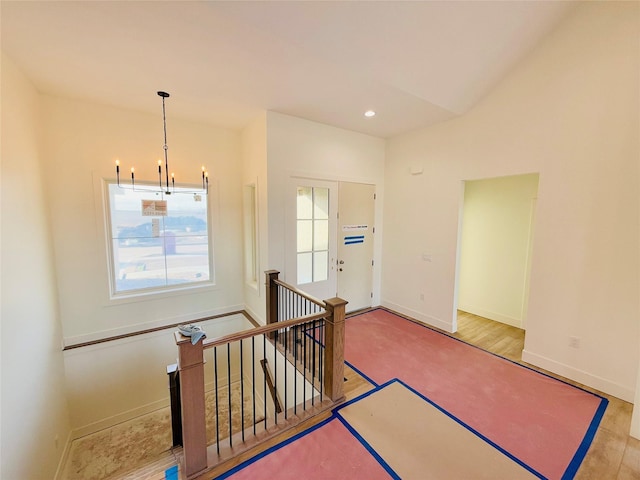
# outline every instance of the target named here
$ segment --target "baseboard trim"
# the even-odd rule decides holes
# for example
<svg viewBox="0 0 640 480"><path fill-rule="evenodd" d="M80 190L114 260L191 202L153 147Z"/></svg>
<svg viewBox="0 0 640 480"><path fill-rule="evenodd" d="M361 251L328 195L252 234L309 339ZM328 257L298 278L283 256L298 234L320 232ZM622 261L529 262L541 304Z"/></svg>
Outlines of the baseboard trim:
<svg viewBox="0 0 640 480"><path fill-rule="evenodd" d="M455 331L452 322L448 322L416 311L383 299L381 305L381 306L410 317L426 324L432 326L450 333L454 333Z"/></svg>
<svg viewBox="0 0 640 480"><path fill-rule="evenodd" d="M522 320L517 318L491 311L476 307L471 305L463 304L458 304L458 310L459 310L479 316L502 323L510 325L521 329L523 328L523 324Z"/></svg>
<svg viewBox="0 0 640 480"><path fill-rule="evenodd" d="M522 361L562 376L623 400L632 403L634 402L635 392L633 389L626 387L606 379L589 373L527 350L522 351Z"/></svg>
<svg viewBox="0 0 640 480"><path fill-rule="evenodd" d="M54 476L54 480L62 480L66 465L70 452L73 439L73 432L69 431L64 447L61 458L60 459Z"/></svg>
<svg viewBox="0 0 640 480"><path fill-rule="evenodd" d="M165 408L170 406L170 399L166 398L114 415L75 429L72 432L72 440L74 440L99 431L130 420L143 415L148 414L160 409Z"/></svg>
<svg viewBox="0 0 640 480"><path fill-rule="evenodd" d="M266 325L266 320L260 316L253 310L247 305L245 303L244 310L245 316L249 316L252 323L260 325Z"/></svg>

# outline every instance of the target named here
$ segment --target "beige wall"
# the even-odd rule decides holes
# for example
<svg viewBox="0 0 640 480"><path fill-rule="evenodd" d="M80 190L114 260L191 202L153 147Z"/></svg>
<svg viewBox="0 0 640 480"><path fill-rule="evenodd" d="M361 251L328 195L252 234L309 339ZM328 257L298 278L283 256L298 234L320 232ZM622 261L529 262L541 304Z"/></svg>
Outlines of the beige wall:
<svg viewBox="0 0 640 480"><path fill-rule="evenodd" d="M637 379L639 322L638 221L639 92L638 3L606 2L582 4L471 112L455 120L393 138L388 144L385 178L385 229L383 259L383 303L449 330L454 328L457 240L462 181L533 172L540 172L525 349L523 356L525 360L633 402ZM408 168L417 161L424 162L424 174L411 176ZM580 338L580 349L568 346L571 335ZM432 254L432 262L421 262L422 252ZM425 301L418 299L421 291L425 292Z"/></svg>
<svg viewBox="0 0 640 480"><path fill-rule="evenodd" d="M382 241L382 208L384 196L384 169L385 143L383 139L350 131L273 112L268 112L267 118L268 180L269 184L268 201L269 229L268 233L269 243L268 249L269 267L282 271L281 278L287 279L287 275L291 275L291 282L295 276L295 272L287 272L285 257L288 248L286 240L286 219L285 214L287 202L286 192L291 178L295 176L323 180L376 184L377 199L375 216L376 236L374 243L374 257L375 261L372 305L379 305Z"/></svg>
<svg viewBox="0 0 640 480"><path fill-rule="evenodd" d="M210 172L210 205L212 217L216 286L207 288L162 295L143 296L124 300L109 300L102 179L115 177L114 159L120 158L123 181L129 179L129 166L136 166L136 179L157 179L157 159L163 156L163 138L160 99L157 114L147 114L67 99L44 96L43 100L45 173L48 180L48 202L51 212L62 324L66 345L161 325L188 321L193 319L243 308L241 257L241 235L242 231L240 133L171 117L170 102L167 108L167 131L169 151L169 165L179 181L198 183L201 165L206 165Z"/></svg>
<svg viewBox="0 0 640 480"><path fill-rule="evenodd" d="M40 111L39 96L35 89L10 60L2 54L1 203L1 324L1 433L2 459L0 477L4 479L35 479L54 478L70 435L69 413L65 394L61 328L59 320L49 217L42 172L43 159L40 138Z"/></svg>
<svg viewBox="0 0 640 480"><path fill-rule="evenodd" d="M256 233L257 239L257 281L255 285L244 281L244 294L245 308L259 321L266 324L265 278L264 272L270 268L268 258L268 217L267 200L268 196L267 169L267 136L266 111L250 123L242 132L242 173L243 185L255 185L257 198L257 229Z"/></svg>
<svg viewBox="0 0 640 480"><path fill-rule="evenodd" d="M48 181L47 202L51 210L52 233L55 256L60 313L65 345L71 345L101 338L244 309L242 281L242 218L240 133L171 117L169 103L167 110L167 131L169 150L169 165L179 181L196 183L200 182L200 166L205 165L210 172L210 193L208 197L211 214L215 270L215 286L125 299L109 299L104 207L102 191L103 179L115 178L114 160L120 158L123 181L128 179L129 166L135 165L137 180L157 178L157 159L163 155L161 104L157 115L129 111L70 99L42 96L45 174ZM165 405L167 397L165 366L175 361L176 351L171 332L163 331L157 334L90 348L65 352L65 379L74 436L85 434Z"/></svg>
<svg viewBox="0 0 640 480"><path fill-rule="evenodd" d="M65 387L74 439L167 406L170 402L166 366L176 363L177 351L172 329L155 332L70 350L64 352L64 364L67 381ZM214 338L251 328L244 315L237 314L198 323L204 330L209 338ZM213 381L213 364L212 349L205 351L205 359L208 366L205 370L205 382L209 387Z"/></svg>
<svg viewBox="0 0 640 480"><path fill-rule="evenodd" d="M160 116L40 95L4 55L2 59L2 464L0 478L51 478L72 430L86 430L167 400L156 383L152 395L124 404L97 404L93 410L78 409L71 422L65 396L62 339L71 343L236 309L246 305L260 317L263 311L263 280L252 292L242 277L242 185L257 179L259 194L260 273L269 268L285 269L284 187L291 174L376 184L378 193L376 254L376 260L374 300L451 331L454 327L461 181L531 172L541 172L524 359L631 401L636 391L639 354L638 247L639 190L638 5L633 3L584 4L471 112L457 119L386 141L271 112L256 120L242 134L172 117L168 105L170 160L179 178L188 178L205 162L212 173L217 286L206 291L131 301L108 300L100 178L113 176L113 160L134 161L141 177L155 178L154 163L162 148ZM91 375L80 351L65 355L67 391L75 409L87 399L100 397L100 377L83 386ZM134 360L142 351L146 362L167 350L159 336L148 341L142 349L124 341L123 348ZM20 331L29 324L28 347L6 334ZM117 351L99 347L89 357L93 363ZM569 348L570 336L580 337L580 349ZM415 164L424 167L423 175L410 175ZM382 205L384 201L385 227L382 243ZM156 364L162 370L167 359L158 357ZM104 372L101 378L109 382L114 372ZM33 414L25 417L14 413L27 410ZM42 122L43 142L36 135ZM6 368L22 364L26 369Z"/></svg>
<svg viewBox="0 0 640 480"><path fill-rule="evenodd" d="M528 295L533 216L538 184L538 174L530 174L494 178L465 182L462 222L459 244L460 252L458 294L458 309L521 328L524 324Z"/></svg>

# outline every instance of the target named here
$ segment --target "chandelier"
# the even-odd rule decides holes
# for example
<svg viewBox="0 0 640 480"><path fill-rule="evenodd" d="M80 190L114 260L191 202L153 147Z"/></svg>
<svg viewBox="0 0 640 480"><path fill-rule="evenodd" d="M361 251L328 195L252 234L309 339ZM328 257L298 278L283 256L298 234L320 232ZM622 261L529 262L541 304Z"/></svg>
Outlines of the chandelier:
<svg viewBox="0 0 640 480"><path fill-rule="evenodd" d="M149 184L136 184L135 172L135 168L131 166L131 186L120 184L120 160L115 160L117 183L118 187L123 188L129 188L133 190L148 191L159 191L167 195L174 193L190 193L194 194L201 193L207 194L209 181L208 178L208 172L203 165L201 169L202 183L202 190L188 192L183 189L175 190L175 176L173 172L169 175L168 156L167 133L166 123L165 100L170 94L163 91L156 92L162 99L163 128L164 136L164 143L163 147L164 153L164 173L163 171L161 158L157 161L158 167L158 187L153 187ZM168 179L171 178L171 186ZM164 185L163 182L163 172L164 174Z"/></svg>

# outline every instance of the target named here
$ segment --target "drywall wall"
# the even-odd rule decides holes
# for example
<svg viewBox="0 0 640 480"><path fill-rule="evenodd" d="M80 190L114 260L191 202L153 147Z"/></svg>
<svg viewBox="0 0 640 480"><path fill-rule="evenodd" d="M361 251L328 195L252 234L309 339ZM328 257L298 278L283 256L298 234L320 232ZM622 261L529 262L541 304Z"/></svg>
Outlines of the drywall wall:
<svg viewBox="0 0 640 480"><path fill-rule="evenodd" d="M129 172L130 166L136 166L136 179L157 179L157 159L163 156L163 138L161 104L158 96L158 115L147 114L69 99L45 96L43 100L45 171L51 215L63 333L67 345L173 323L184 322L203 317L241 309L243 305L242 276L242 230L240 133L171 117L171 102L167 106L167 127L170 169L179 181L199 183L201 165L205 165L210 173L210 193L208 197L211 211L215 272L215 286L169 294L135 297L128 299L110 299L104 217L103 178L115 178L115 159L120 159L122 172ZM173 92L170 102L179 97L179 92ZM127 173L121 176L126 182ZM155 90L148 95L156 96Z"/></svg>
<svg viewBox="0 0 640 480"><path fill-rule="evenodd" d="M268 220L267 197L268 186L267 179L267 156L266 111L244 128L242 134L242 178L243 186L255 185L257 225L256 231L257 241L257 281L253 284L244 279L244 294L245 308L256 320L264 324L266 323L265 277L264 272L269 269L268 252ZM243 230L243 235L247 234Z"/></svg>
<svg viewBox="0 0 640 480"><path fill-rule="evenodd" d="M464 197L460 245L458 309L521 328L525 317L528 292L533 213L538 184L538 174L528 174L464 182Z"/></svg>
<svg viewBox="0 0 640 480"><path fill-rule="evenodd" d="M174 336L175 327L127 338L70 350L64 352L64 361L66 376L66 389L74 438L89 434L169 405L168 379L165 366L176 363L177 353ZM209 338L215 338L251 328L250 322L240 313L199 323ZM205 369L205 381L209 386L213 381L213 363L212 349L205 350L205 359L208 365Z"/></svg>
<svg viewBox="0 0 640 480"><path fill-rule="evenodd" d="M382 205L384 194L384 171L385 143L383 139L325 125L273 112L267 112L268 201L268 233L269 241L268 250L269 268L279 270L286 281L292 281L296 272L286 272L285 255L287 251L296 251L292 245L287 245L285 228L286 222L286 193L291 177L300 177L323 180L356 182L376 185L377 200L375 221L376 233L374 244L374 265L373 305L379 305L380 279L380 263L382 248Z"/></svg>
<svg viewBox="0 0 640 480"><path fill-rule="evenodd" d="M455 330L456 268L462 181L534 172L540 173L536 218L524 360L633 402L637 378L639 319L638 183L640 54L638 50L640 5L633 2L583 2L473 110L454 120L389 139L385 175L385 230L383 246L383 304L448 330ZM423 166L422 175L410 175L414 164ZM579 339L579 348L570 347L571 336ZM429 254L432 262L422 261L423 252Z"/></svg>
<svg viewBox="0 0 640 480"><path fill-rule="evenodd" d="M4 479L29 479L54 478L70 439L69 413L65 395L61 327L59 321L49 218L42 171L39 94L11 60L3 54L1 64L2 75L1 148L2 165L1 170L1 294L1 438L2 452L0 477Z"/></svg>

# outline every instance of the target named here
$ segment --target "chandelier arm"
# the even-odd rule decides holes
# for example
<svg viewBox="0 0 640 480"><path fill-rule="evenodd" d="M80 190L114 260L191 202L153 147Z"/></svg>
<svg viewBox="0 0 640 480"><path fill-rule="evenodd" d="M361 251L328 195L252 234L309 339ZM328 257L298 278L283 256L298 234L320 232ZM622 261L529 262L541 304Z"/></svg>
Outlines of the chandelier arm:
<svg viewBox="0 0 640 480"><path fill-rule="evenodd" d="M165 175L165 185L162 184L162 176L161 159L158 160L158 176L159 192L155 189L156 193L163 193L170 195L173 193L191 193L195 194L200 193L208 194L208 190L209 182L207 169L202 165L203 188L201 192L192 192L180 190L180 192L176 192L175 187L175 181L174 174L171 172L171 185L169 182L168 153L166 115L165 98L171 97L169 93L162 91L156 92L162 99L162 109L163 123L164 143L163 147L164 151ZM134 167L131 167L131 190L136 191L151 191L142 187L136 187ZM128 188L120 183L120 162L117 158L115 162L116 170L116 182L119 188Z"/></svg>

